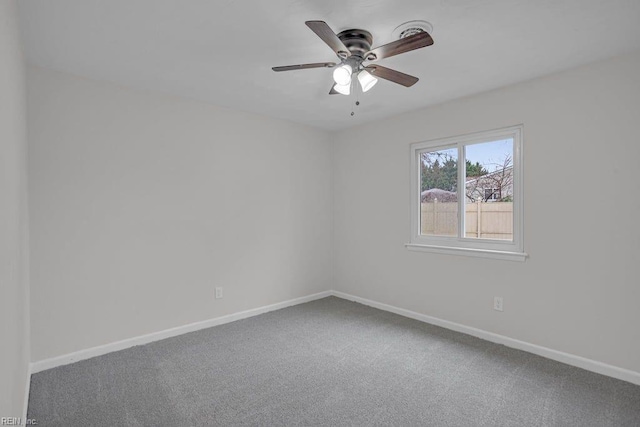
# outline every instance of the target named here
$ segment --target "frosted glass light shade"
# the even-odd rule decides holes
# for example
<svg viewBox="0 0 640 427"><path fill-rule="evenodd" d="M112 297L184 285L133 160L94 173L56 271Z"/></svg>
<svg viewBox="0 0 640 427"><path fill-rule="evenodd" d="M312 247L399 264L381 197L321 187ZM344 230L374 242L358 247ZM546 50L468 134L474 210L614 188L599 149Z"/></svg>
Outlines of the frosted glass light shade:
<svg viewBox="0 0 640 427"><path fill-rule="evenodd" d="M349 81L349 83L345 85L341 85L337 84L334 86L334 90L335 90L339 93L345 95L349 95L350 93L351 84Z"/></svg>
<svg viewBox="0 0 640 427"><path fill-rule="evenodd" d="M366 70L362 70L358 75L358 79L362 88L363 92L366 92L372 88L378 81L378 79L374 77L368 72Z"/></svg>
<svg viewBox="0 0 640 427"><path fill-rule="evenodd" d="M351 82L352 68L349 64L345 64L336 68L333 73L333 78L337 85L345 86Z"/></svg>

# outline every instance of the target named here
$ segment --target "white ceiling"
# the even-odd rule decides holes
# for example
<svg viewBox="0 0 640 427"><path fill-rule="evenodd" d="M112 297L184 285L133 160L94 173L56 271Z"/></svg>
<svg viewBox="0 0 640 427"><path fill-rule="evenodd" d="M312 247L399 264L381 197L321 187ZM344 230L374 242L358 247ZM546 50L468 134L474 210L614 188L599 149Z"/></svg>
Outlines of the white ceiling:
<svg viewBox="0 0 640 427"><path fill-rule="evenodd" d="M616 55L640 49L640 0L244 0L21 0L19 6L26 53L30 63L87 77L111 81L137 88L160 91L205 101L213 104L285 119L326 129L340 129L536 77ZM328 95L332 80L330 68L274 73L272 66L336 60L333 52L303 23L307 20L324 20L337 32L350 28L364 28L373 34L375 47L392 41L391 34L396 26L413 19L426 20L433 24L433 46L383 60L379 64L419 77L420 81L410 89L383 80L361 98L354 117L350 117L355 96Z"/></svg>

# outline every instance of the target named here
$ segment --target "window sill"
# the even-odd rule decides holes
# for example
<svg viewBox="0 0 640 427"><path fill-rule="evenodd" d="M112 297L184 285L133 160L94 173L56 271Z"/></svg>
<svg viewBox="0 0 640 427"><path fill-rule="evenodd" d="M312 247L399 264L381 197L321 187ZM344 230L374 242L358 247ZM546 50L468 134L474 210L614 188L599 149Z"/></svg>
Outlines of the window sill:
<svg viewBox="0 0 640 427"><path fill-rule="evenodd" d="M468 256L486 258L524 262L528 256L528 254L523 252L513 252L492 250L471 248L451 247L408 243L404 245L409 251L427 252L444 254Z"/></svg>

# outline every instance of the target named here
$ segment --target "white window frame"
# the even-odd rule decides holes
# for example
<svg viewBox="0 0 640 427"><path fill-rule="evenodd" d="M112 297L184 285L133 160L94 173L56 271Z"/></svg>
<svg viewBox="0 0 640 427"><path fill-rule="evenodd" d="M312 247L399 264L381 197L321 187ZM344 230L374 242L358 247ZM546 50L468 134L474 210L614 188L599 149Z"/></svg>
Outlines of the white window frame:
<svg viewBox="0 0 640 427"><path fill-rule="evenodd" d="M511 127L440 139L414 143L410 146L411 159L410 163L411 169L411 229L410 242L405 245L408 250L464 255L509 260L524 261L528 255L524 251L523 228L523 163L522 158L523 124ZM514 201L513 236L513 241L471 238L464 237L465 231L465 215L461 215L466 202L465 183L466 168L459 165L465 165L465 147L469 145L513 138L513 197ZM427 236L420 233L421 198L420 153L426 151L433 151L456 148L458 152L458 236Z"/></svg>

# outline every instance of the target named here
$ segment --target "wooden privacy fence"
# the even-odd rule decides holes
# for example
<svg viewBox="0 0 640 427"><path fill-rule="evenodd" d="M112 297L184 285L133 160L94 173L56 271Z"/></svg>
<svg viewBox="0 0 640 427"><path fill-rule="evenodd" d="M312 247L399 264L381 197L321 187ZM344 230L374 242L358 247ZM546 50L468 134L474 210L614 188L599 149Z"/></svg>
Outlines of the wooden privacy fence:
<svg viewBox="0 0 640 427"><path fill-rule="evenodd" d="M513 240L513 202L477 202L465 204L465 237L472 238L479 238ZM458 224L458 202L439 202L422 202L421 207L421 234L428 235L457 236Z"/></svg>

